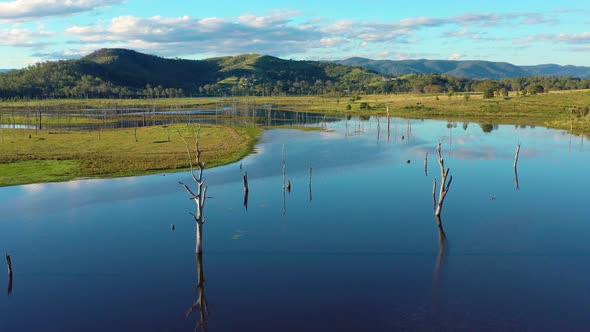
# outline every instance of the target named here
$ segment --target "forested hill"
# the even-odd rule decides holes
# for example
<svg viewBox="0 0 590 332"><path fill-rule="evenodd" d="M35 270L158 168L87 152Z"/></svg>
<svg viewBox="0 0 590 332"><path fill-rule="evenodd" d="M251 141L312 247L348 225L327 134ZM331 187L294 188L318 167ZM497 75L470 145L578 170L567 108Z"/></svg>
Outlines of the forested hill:
<svg viewBox="0 0 590 332"><path fill-rule="evenodd" d="M252 94L307 93L313 89L315 83L322 82L314 91L321 93L325 85L345 84L349 88L354 89L361 85L367 86L381 80L382 75L364 69L325 62L284 60L271 56L252 54L214 58L203 60L168 59L124 49L101 49L80 59L39 63L24 69L7 72L0 75L0 98L23 97L89 97L130 96L167 97L171 96L205 94L209 95L234 93L245 90Z"/></svg>
<svg viewBox="0 0 590 332"><path fill-rule="evenodd" d="M336 63L353 66L358 66L387 75L428 74L442 74L473 79L497 79L536 76L566 76L584 78L590 78L590 67L572 66L563 66L551 64L546 65L526 66L517 66L506 62L474 61L432 60L401 60L397 61L391 60L374 60L357 57L347 59L336 61Z"/></svg>
<svg viewBox="0 0 590 332"><path fill-rule="evenodd" d="M449 93L483 91L492 96L506 94L508 90L535 93L551 90L579 89L590 88L590 79L536 76L523 78L523 69L512 65L483 62L469 65L465 62L428 62L428 66L421 60L403 62L411 63L414 69L405 75L387 75L376 72L386 70L376 66L374 70L330 62L286 60L266 55L248 54L199 60L173 59L159 57L125 49L102 49L79 59L39 63L23 69L0 73L0 99L7 100L29 98L158 98L188 96L278 95L328 94L349 95L380 93ZM465 73L456 63L462 63L473 71L477 68L481 76L500 76L519 77L494 81L464 78ZM424 74L425 68L446 73L444 74Z"/></svg>

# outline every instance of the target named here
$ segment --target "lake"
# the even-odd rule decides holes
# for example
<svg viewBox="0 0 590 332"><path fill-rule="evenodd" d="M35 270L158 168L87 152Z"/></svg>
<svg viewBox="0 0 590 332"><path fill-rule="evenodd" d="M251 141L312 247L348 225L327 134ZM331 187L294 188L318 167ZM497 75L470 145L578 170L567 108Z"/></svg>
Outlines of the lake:
<svg viewBox="0 0 590 332"><path fill-rule="evenodd" d="M189 172L103 180L87 180L0 188L0 252L11 253L14 274L9 295L7 273L0 273L0 331L191 331L202 328L211 331L525 331L576 331L590 329L590 283L590 231L588 195L590 154L583 137L570 136L567 132L535 127L392 119L387 133L387 119L353 119L326 123L327 131L266 130L254 153L238 163L203 171L210 198L206 200L202 257L195 256L194 203L177 181L192 185ZM432 183L441 176L435 150L439 141L453 180L441 216L443 229L438 228L433 209ZM242 172L248 172L250 190L246 209L242 189ZM291 192L283 191L282 150L286 161L286 178L292 182ZM521 143L516 186L513 165L516 144ZM428 152L428 173L423 167ZM313 169L310 189L309 166Z"/></svg>

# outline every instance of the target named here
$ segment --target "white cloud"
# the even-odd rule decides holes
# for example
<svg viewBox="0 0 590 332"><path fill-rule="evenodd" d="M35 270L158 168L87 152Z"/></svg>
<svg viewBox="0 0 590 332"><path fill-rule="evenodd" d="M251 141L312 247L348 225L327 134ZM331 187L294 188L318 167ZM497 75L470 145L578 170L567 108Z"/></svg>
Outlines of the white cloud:
<svg viewBox="0 0 590 332"><path fill-rule="evenodd" d="M451 54L448 58L448 60L458 60L464 57L466 55L459 53L453 53L455 54Z"/></svg>
<svg viewBox="0 0 590 332"><path fill-rule="evenodd" d="M141 50L147 50L164 55L186 55L198 53L233 53L254 52L276 54L285 54L297 47L307 49L311 47L334 46L344 41L337 36L327 36L318 30L301 29L297 26L289 23L291 15L296 15L296 12L280 12L276 11L267 16L258 16L247 19L251 14L245 14L234 20L227 18L222 19L213 17L198 19L186 16L173 18L156 16L148 18L129 16L114 17L106 26L74 26L67 29L65 33L78 37L81 42L86 43L108 42L124 43L131 47L137 47Z"/></svg>
<svg viewBox="0 0 590 332"><path fill-rule="evenodd" d="M586 44L590 44L590 32L584 32L580 33L563 33L552 35L554 34L539 34L514 40L514 44L527 44L543 42L557 42L571 44L578 44L582 45Z"/></svg>
<svg viewBox="0 0 590 332"><path fill-rule="evenodd" d="M7 2L0 2L0 22L4 22L23 21L32 19L36 19L53 16L62 16L93 10L124 2L121 0L16 0Z"/></svg>
<svg viewBox="0 0 590 332"><path fill-rule="evenodd" d="M576 33L572 34L566 33L562 33L557 36L557 40L568 43L577 44L590 44L590 32L585 32L583 33Z"/></svg>
<svg viewBox="0 0 590 332"><path fill-rule="evenodd" d="M465 28L464 29L457 31L448 31L443 34L443 37L456 37L465 36L469 34L469 30Z"/></svg>
<svg viewBox="0 0 590 332"><path fill-rule="evenodd" d="M0 46L25 47L42 47L48 43L35 40L37 38L46 38L52 35L50 33L42 32L35 32L30 30L22 29L5 29L0 31L0 36L3 36L0 39Z"/></svg>
<svg viewBox="0 0 590 332"><path fill-rule="evenodd" d="M96 25L82 26L73 26L65 30L66 35L75 37L67 44L102 45L117 45L164 56L219 55L253 52L280 56L298 54L303 55L312 53L321 55L325 48L329 54L335 51L353 53L359 46L367 53L374 53L380 50L391 51L401 44L422 44L423 40L420 35L421 31L445 26L451 28L442 37L462 37L467 40L483 42L493 40L482 33L476 33L465 26L486 27L503 24L519 24L531 19L542 22L545 14L533 13L494 14L490 13L469 13L448 17L411 17L396 21L382 22L355 20L350 19L333 22L323 19L316 19L303 22L298 19L301 13L286 9L271 11L263 15L258 15L248 12L236 17L213 17L197 18L189 16L171 17L156 16L152 17L120 16ZM77 2L96 3L96 0L86 0Z"/></svg>
<svg viewBox="0 0 590 332"><path fill-rule="evenodd" d="M263 16L258 16L251 13L245 13L238 17L238 22L243 25L258 28L264 28L272 26L283 25L287 24L292 17L300 15L299 12L286 9L281 10L276 10L270 11L267 15Z"/></svg>
<svg viewBox="0 0 590 332"><path fill-rule="evenodd" d="M86 45L87 46L77 49L67 49L62 51L48 52L37 52L32 54L33 57L39 58L44 61L76 59L86 55L96 50L97 47Z"/></svg>

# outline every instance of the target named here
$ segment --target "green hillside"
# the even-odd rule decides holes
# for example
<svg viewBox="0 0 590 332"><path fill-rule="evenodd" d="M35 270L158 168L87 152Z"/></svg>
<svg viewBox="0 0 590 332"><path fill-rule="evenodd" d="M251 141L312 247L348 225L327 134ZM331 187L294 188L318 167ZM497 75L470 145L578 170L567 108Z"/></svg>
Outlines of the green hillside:
<svg viewBox="0 0 590 332"><path fill-rule="evenodd" d="M225 94L234 92L264 94L299 93L308 92L317 82L323 89L315 89L314 93L323 93L324 82L330 81L329 86L341 81L353 86L369 85L373 81L378 81L381 75L362 69L331 63L285 60L270 56L252 54L214 58L202 60L168 59L124 49L100 49L80 59L39 63L24 69L12 71L0 74L0 98L25 97L119 97L123 96L168 97L182 95L209 94Z"/></svg>

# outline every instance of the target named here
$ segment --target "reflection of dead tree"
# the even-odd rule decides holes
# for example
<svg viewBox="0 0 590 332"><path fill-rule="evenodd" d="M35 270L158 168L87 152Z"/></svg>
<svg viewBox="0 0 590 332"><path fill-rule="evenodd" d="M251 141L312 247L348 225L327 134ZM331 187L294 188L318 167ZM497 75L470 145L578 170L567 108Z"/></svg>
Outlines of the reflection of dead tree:
<svg viewBox="0 0 590 332"><path fill-rule="evenodd" d="M437 259L437 261L435 269L436 277L435 279L438 279L438 274L439 274L442 267L445 250L445 247L446 235L444 231L442 222L440 216L435 216L437 222L439 238L439 251Z"/></svg>
<svg viewBox="0 0 590 332"><path fill-rule="evenodd" d="M207 317L209 313L208 307L208 303L206 299L205 292L204 281L203 260L202 253L196 253L197 265L197 284L198 296L197 300L188 310L185 315L185 319L188 319L193 312L198 309L200 313L200 318L194 331L198 331L200 327L200 329L205 332L207 329Z"/></svg>
<svg viewBox="0 0 590 332"><path fill-rule="evenodd" d="M452 175L447 182L447 176L448 178L450 168L445 169L444 162L441 151L441 144L439 141L437 148L439 159L438 159L441 170L441 177L440 190L438 199L438 203L436 205L435 216L440 216L445 198L447 194L451 184L452 180ZM433 190L433 196L435 195L436 189L436 178L435 180Z"/></svg>
<svg viewBox="0 0 590 332"><path fill-rule="evenodd" d="M518 160L520 149L520 143L518 143L516 149L515 153L514 166L514 175L515 187L516 191L519 191L519 185L517 168Z"/></svg>
<svg viewBox="0 0 590 332"><path fill-rule="evenodd" d="M243 177L244 195L244 206L247 211L248 199L249 194L248 177L247 172L246 171Z"/></svg>
<svg viewBox="0 0 590 332"><path fill-rule="evenodd" d="M283 183L282 187L283 195L283 216L285 216L286 212L286 193L287 189L286 178L286 167L285 150L284 143L282 146L282 177ZM290 182L289 184L289 192L290 190Z"/></svg>
<svg viewBox="0 0 590 332"><path fill-rule="evenodd" d="M189 145L183 136L179 133L186 146L190 167L191 175L194 181L197 185L197 191L196 195L185 183L179 181L179 182L189 194L191 199L195 200L196 208L196 214L190 214L193 216L196 223L196 253L202 253L202 227L205 222L205 218L203 216L203 210L206 197L207 186L204 186L203 173L204 165L200 158L201 154L201 151L199 147L199 139L201 127L200 126L195 138L196 164L199 168L199 173L196 177L194 170Z"/></svg>
<svg viewBox="0 0 590 332"><path fill-rule="evenodd" d="M377 120L377 140L380 140L380 121L378 117Z"/></svg>
<svg viewBox="0 0 590 332"><path fill-rule="evenodd" d="M439 307L440 304L439 299L439 282L444 262L446 242L446 236L444 231L442 222L440 216L435 216L437 222L438 230L438 236L439 248L435 266L433 278L433 305L435 309Z"/></svg>
<svg viewBox="0 0 590 332"><path fill-rule="evenodd" d="M6 259L7 266L8 272L8 288L7 292L9 296L10 295L12 291L13 279L13 275L12 264L10 255L7 254L5 255Z"/></svg>
<svg viewBox="0 0 590 332"><path fill-rule="evenodd" d="M311 203L312 199L312 168L310 165L309 170L309 200Z"/></svg>
<svg viewBox="0 0 590 332"><path fill-rule="evenodd" d="M424 162L424 168L425 176L428 176L428 152L426 152Z"/></svg>
<svg viewBox="0 0 590 332"><path fill-rule="evenodd" d="M389 108L387 105L387 139L389 143L390 137L390 115Z"/></svg>

